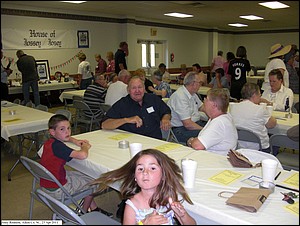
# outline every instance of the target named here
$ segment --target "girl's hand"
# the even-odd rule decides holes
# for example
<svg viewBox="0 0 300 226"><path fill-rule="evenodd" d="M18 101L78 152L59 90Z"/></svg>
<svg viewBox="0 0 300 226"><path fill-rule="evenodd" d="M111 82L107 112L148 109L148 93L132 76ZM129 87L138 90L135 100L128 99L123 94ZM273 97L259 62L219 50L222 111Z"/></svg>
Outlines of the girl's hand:
<svg viewBox="0 0 300 226"><path fill-rule="evenodd" d="M186 215L186 211L182 204L179 202L173 202L172 198L170 196L169 198L169 203L177 218L181 218L185 216Z"/></svg>
<svg viewBox="0 0 300 226"><path fill-rule="evenodd" d="M166 224L168 223L168 219L163 216L164 215L159 215L156 211L155 209L151 214L147 215L147 217L142 221L144 225L159 225Z"/></svg>

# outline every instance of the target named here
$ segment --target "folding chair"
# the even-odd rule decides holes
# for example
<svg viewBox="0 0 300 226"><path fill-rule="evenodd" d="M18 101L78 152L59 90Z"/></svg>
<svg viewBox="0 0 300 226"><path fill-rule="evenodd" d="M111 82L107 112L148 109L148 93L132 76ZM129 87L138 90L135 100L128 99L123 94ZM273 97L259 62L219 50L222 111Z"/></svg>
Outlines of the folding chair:
<svg viewBox="0 0 300 226"><path fill-rule="evenodd" d="M72 119L72 114L69 110L63 109L59 109L54 113L57 114L61 114L67 117L70 122Z"/></svg>
<svg viewBox="0 0 300 226"><path fill-rule="evenodd" d="M90 108L84 101L75 100L74 99L73 104L76 109L76 113L74 123L74 129L76 132L78 124L79 123L83 123L89 126L89 131L92 131L92 125L96 123L99 127L100 130L100 123L102 119L103 118L96 118L94 115L94 114ZM85 113L86 110L91 116L89 116L86 114Z"/></svg>
<svg viewBox="0 0 300 226"><path fill-rule="evenodd" d="M51 211L57 215L59 219L61 219L64 223L64 225L117 225L122 225L117 221L97 211L90 212L83 215L79 216L71 209L63 203L41 190L38 190L36 194L43 203L51 209Z"/></svg>
<svg viewBox="0 0 300 226"><path fill-rule="evenodd" d="M262 151L262 146L261 141L259 136L250 130L246 129L247 128L236 127L238 135L238 140L243 141L251 142L256 143L259 145L259 151Z"/></svg>
<svg viewBox="0 0 300 226"><path fill-rule="evenodd" d="M279 152L276 156L282 164L282 165L285 170L289 170L293 169L299 171L299 142L291 140L286 134L272 134L269 141L270 142L270 146L271 154L275 153L274 152L274 146L282 147L284 148L283 152ZM292 149L293 149L292 152L288 152L287 148ZM297 154L295 151L296 149L298 152Z"/></svg>
<svg viewBox="0 0 300 226"><path fill-rule="evenodd" d="M39 163L27 157L21 155L20 160L22 163L26 168L33 176L31 195L30 203L29 216L30 221L32 218L33 207L34 203L34 199L41 201L37 195L37 191L42 189L39 185L40 179L45 179L53 182L57 184L62 191L62 195L60 199L60 201L69 206L70 204L75 205L77 211L83 213L83 214L87 212L82 209L82 208L78 202L87 196L92 194L94 191L95 186L92 186L71 195L57 179L52 173Z"/></svg>
<svg viewBox="0 0 300 226"><path fill-rule="evenodd" d="M104 115L106 115L106 114L111 107L112 106L107 104L103 103L98 104L100 105L100 108Z"/></svg>
<svg viewBox="0 0 300 226"><path fill-rule="evenodd" d="M171 127L168 131L166 131L161 129L162 135L162 139L169 142L180 143L177 139Z"/></svg>
<svg viewBox="0 0 300 226"><path fill-rule="evenodd" d="M36 109L48 112L48 106L40 104L37 106L35 106L35 110Z"/></svg>

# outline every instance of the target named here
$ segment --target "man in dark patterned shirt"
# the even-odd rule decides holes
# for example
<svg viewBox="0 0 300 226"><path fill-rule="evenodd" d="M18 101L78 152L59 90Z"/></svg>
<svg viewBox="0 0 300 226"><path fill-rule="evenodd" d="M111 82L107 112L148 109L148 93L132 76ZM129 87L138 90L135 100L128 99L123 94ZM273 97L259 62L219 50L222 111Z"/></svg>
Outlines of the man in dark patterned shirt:
<svg viewBox="0 0 300 226"><path fill-rule="evenodd" d="M106 94L107 92L107 82L104 76L104 74L99 74L95 75L95 80L94 84L90 85L89 85L84 94L84 102L90 107L96 118L101 117L103 117L103 113L100 108L99 105L100 103L104 103ZM90 117L89 112L85 112L86 115Z"/></svg>

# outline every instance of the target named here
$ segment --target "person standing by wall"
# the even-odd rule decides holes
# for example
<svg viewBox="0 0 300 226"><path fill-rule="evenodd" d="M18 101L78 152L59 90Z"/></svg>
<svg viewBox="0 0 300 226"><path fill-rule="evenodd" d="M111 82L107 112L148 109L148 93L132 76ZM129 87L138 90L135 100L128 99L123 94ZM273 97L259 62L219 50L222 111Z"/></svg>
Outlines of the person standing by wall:
<svg viewBox="0 0 300 226"><path fill-rule="evenodd" d="M106 72L107 64L105 60L101 58L101 55L99 54L95 54L95 59L97 63L95 70L95 75L97 74L101 74Z"/></svg>
<svg viewBox="0 0 300 226"><path fill-rule="evenodd" d="M125 69L127 70L126 56L130 55L129 54L128 45L126 42L121 42L119 45L119 49L116 51L115 56L115 73L119 74L118 73L123 69Z"/></svg>
<svg viewBox="0 0 300 226"><path fill-rule="evenodd" d="M92 75L90 63L87 61L86 60L86 56L84 53L80 53L78 56L78 58L80 61L79 65L78 66L79 84L79 88L81 89L85 89L90 85L92 84L93 77Z"/></svg>
<svg viewBox="0 0 300 226"><path fill-rule="evenodd" d="M224 65L225 59L223 57L223 51L219 50L217 54L217 56L212 59L211 68L210 66L211 70L211 75L213 78L215 74L215 70L218 68L223 68L223 63Z"/></svg>
<svg viewBox="0 0 300 226"><path fill-rule="evenodd" d="M1 61L1 101L2 100L7 100L8 98L8 77L12 72L13 71L9 68L10 66L11 61L10 60L8 66L4 68ZM1 59L2 61L3 55L3 53L1 49Z"/></svg>
<svg viewBox="0 0 300 226"><path fill-rule="evenodd" d="M230 92L230 96L239 100L241 99L241 90L244 85L247 81L246 79L247 71L248 73L251 69L250 63L248 59L247 58L247 51L245 47L240 45L237 49L236 54L236 58L230 61L228 71L228 73L231 77Z"/></svg>
<svg viewBox="0 0 300 226"><path fill-rule="evenodd" d="M114 56L113 52L109 51L108 53L107 51L106 57L108 61L108 64L106 69L106 73L109 74L115 72L115 63Z"/></svg>
<svg viewBox="0 0 300 226"><path fill-rule="evenodd" d="M26 105L30 100L30 86L33 92L35 106L38 106L40 103L40 99L38 83L39 79L36 62L34 57L26 54L21 50L17 50L16 54L18 58L17 65L18 70L21 72L22 76L22 90L24 98L24 105Z"/></svg>

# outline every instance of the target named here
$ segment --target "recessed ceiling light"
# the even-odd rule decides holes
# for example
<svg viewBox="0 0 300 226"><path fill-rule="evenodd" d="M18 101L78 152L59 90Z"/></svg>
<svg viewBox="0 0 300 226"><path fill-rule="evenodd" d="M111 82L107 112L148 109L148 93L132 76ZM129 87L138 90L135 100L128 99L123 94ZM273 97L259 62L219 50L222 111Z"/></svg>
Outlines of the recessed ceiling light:
<svg viewBox="0 0 300 226"><path fill-rule="evenodd" d="M277 1L272 1L274 2L270 2L258 3L261 5L267 7L271 9L278 9L290 7L290 6L287 5L279 2Z"/></svg>
<svg viewBox="0 0 300 226"><path fill-rule="evenodd" d="M238 16L241 18L251 20L259 20L264 19L264 18L257 16L253 15L249 15L247 16Z"/></svg>
<svg viewBox="0 0 300 226"><path fill-rule="evenodd" d="M163 15L169 16L181 18L184 18L193 17L193 15L178 13L168 13Z"/></svg>
<svg viewBox="0 0 300 226"><path fill-rule="evenodd" d="M86 2L87 1L60 1L62 2L71 3L78 4Z"/></svg>
<svg viewBox="0 0 300 226"><path fill-rule="evenodd" d="M229 26L238 27L246 27L249 25L239 23L235 23L233 24L228 24Z"/></svg>

